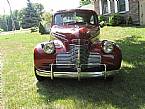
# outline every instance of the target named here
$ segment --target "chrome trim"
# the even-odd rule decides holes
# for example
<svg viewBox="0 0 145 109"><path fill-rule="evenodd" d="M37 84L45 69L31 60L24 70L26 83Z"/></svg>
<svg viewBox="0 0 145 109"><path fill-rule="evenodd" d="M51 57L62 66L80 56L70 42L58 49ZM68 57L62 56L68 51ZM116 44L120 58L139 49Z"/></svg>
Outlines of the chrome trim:
<svg viewBox="0 0 145 109"><path fill-rule="evenodd" d="M93 52L88 52L87 60L86 57L82 56L82 58L80 58L81 54L80 55L81 49L82 46L83 48L83 45L80 45L70 44L70 50L68 52L64 53L58 53L56 57L56 63L58 64L62 64L60 63L65 64L72 64L70 63L75 64L79 64L76 62L80 62L79 61L84 59L86 62L86 63L91 64L89 63L97 64L101 63L101 55L97 53Z"/></svg>
<svg viewBox="0 0 145 109"><path fill-rule="evenodd" d="M49 71L37 69L36 71L37 75L46 77L50 77L53 81L54 77L67 78L78 78L79 81L81 78L97 77L104 76L105 80L107 76L111 75L111 73L107 72L106 71L106 65L104 64L97 64L100 65L104 65L105 68L104 71L98 72L81 72L81 68L78 68L76 64L77 72L66 72L68 71L64 72L53 72L53 65L65 65L63 64L51 64L51 70ZM65 64L69 66L70 65L76 65L74 64ZM95 64L88 64L91 65L97 65ZM85 65L89 65L87 64L82 64Z"/></svg>
<svg viewBox="0 0 145 109"><path fill-rule="evenodd" d="M54 76L53 69L53 65L51 63L51 70L50 72L51 76L52 81Z"/></svg>
<svg viewBox="0 0 145 109"><path fill-rule="evenodd" d="M81 78L85 78L98 77L104 77L106 79L107 76L115 74L116 71L107 71L106 73L102 72L80 72L78 77L78 72L53 72L54 75L53 80L54 78L54 77L59 78L78 78L79 81ZM37 75L45 77L51 77L50 72L49 73L45 71L43 71L43 72L39 70L40 71L36 70ZM106 76L103 75L106 74Z"/></svg>
<svg viewBox="0 0 145 109"><path fill-rule="evenodd" d="M77 76L79 77L77 77L80 82L80 78L81 74L80 76L81 70L81 68L77 68Z"/></svg>
<svg viewBox="0 0 145 109"><path fill-rule="evenodd" d="M106 72L104 72L104 76L106 80ZM105 71L107 71L107 68L105 64Z"/></svg>
<svg viewBox="0 0 145 109"><path fill-rule="evenodd" d="M51 35L61 39L67 41L69 40L64 37L66 36L62 34L55 32L57 33L52 32Z"/></svg>

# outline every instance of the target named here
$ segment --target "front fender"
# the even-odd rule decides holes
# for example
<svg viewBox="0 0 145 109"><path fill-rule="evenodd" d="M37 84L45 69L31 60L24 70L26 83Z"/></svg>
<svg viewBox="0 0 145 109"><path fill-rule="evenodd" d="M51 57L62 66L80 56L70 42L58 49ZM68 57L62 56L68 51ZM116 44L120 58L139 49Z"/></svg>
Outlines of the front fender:
<svg viewBox="0 0 145 109"><path fill-rule="evenodd" d="M102 41L98 41L91 46L91 50L89 51L94 52L96 52L100 54L101 56L101 64L106 64L107 68L107 70L118 70L121 66L122 59L122 55L120 47L114 43L113 44L114 48L112 52L113 53L104 53L103 49L102 48Z"/></svg>
<svg viewBox="0 0 145 109"><path fill-rule="evenodd" d="M49 67L50 64L55 64L56 62L56 56L57 54L62 52L66 52L66 45L65 45L59 40L50 40L52 41L48 41L40 43L34 48L34 64L37 69L47 69L45 68ZM49 54L45 53L43 49L43 45L47 43L54 43L55 49L55 53L53 54Z"/></svg>
<svg viewBox="0 0 145 109"><path fill-rule="evenodd" d="M45 69L49 67L49 64L54 63L55 63L56 55L54 54L49 54L45 53L42 47L41 48L41 44L38 44L34 49L34 65L36 69Z"/></svg>

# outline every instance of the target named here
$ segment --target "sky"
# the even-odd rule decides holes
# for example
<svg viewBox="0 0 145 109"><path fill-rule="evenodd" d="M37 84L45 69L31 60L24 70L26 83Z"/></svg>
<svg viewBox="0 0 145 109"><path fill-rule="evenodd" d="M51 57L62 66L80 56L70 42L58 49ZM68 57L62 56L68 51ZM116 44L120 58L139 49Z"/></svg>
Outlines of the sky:
<svg viewBox="0 0 145 109"><path fill-rule="evenodd" d="M68 9L75 8L79 7L79 1L81 0L29 0L33 3L40 3L45 7L43 8L47 11L49 11L53 9L54 11L62 9ZM17 10L15 9L19 10L25 7L26 7L27 0L9 0L12 8L12 10ZM0 0L0 14L3 15L1 14L6 14L10 13L9 11L9 7L7 1L8 0Z"/></svg>

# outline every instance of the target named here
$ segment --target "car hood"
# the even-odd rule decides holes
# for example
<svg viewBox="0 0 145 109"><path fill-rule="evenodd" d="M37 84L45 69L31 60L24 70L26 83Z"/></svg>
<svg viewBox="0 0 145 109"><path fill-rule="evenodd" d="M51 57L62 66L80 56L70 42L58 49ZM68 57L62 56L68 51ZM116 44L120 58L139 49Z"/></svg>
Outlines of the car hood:
<svg viewBox="0 0 145 109"><path fill-rule="evenodd" d="M69 43L73 43L72 41L75 39L82 39L90 41L94 36L94 35L96 36L99 34L95 34L101 31L100 30L98 26L90 25L61 25L63 26L54 25L51 29L51 34L57 38L63 41L68 41Z"/></svg>

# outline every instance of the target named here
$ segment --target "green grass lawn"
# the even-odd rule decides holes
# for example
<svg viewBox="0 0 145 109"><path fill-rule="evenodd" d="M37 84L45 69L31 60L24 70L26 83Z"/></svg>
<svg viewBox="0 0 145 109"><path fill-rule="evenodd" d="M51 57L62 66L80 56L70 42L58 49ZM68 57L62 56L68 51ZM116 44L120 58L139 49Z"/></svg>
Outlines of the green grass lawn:
<svg viewBox="0 0 145 109"><path fill-rule="evenodd" d="M49 36L45 35L40 35L37 33L19 33L8 35L0 35L0 63L2 60L3 66L1 70L2 76L2 87L3 105L7 109L54 109L115 109L132 109L145 108L145 28L135 27L105 27L101 29L101 40L106 39L111 40L115 42L122 48L123 58L122 67L112 82L108 82L100 79L87 79L79 81L72 79L56 79L53 81L45 81L41 83L37 82L34 74L33 67L33 49L37 43L44 41L49 40Z"/></svg>

